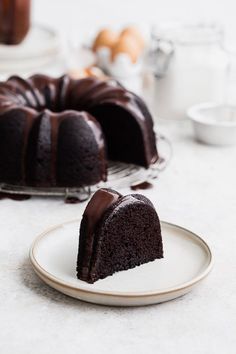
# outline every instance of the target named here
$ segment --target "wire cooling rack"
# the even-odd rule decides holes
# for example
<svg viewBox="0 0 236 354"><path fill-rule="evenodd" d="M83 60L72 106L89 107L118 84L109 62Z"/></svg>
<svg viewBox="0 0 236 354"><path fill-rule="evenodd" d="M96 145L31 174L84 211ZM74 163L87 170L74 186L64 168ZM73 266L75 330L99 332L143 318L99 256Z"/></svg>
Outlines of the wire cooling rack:
<svg viewBox="0 0 236 354"><path fill-rule="evenodd" d="M95 185L76 188L44 188L20 186L4 184L5 183L0 184L0 192L8 195L29 196L41 196L64 197L65 201L75 202L79 201L83 201L89 198L90 195L98 189L103 187L116 189L125 188L158 178L159 174L168 166L172 156L172 146L169 140L164 135L157 134L157 144L159 155L160 156L156 163L152 164L148 169L132 164L110 161L108 165L108 177L106 182L101 182Z"/></svg>

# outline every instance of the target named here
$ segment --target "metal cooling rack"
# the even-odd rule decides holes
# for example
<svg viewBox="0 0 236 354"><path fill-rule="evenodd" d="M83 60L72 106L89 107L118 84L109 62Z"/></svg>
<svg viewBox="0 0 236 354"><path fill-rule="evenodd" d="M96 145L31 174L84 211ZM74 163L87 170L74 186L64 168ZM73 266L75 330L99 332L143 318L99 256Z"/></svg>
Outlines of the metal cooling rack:
<svg viewBox="0 0 236 354"><path fill-rule="evenodd" d="M19 186L4 184L0 184L0 192L8 194L38 196L42 196L63 197L66 201L68 198L82 201L88 199L90 195L98 189L103 187L116 189L131 187L132 185L136 185L145 181L150 181L157 178L162 171L166 168L170 161L172 156L172 146L169 140L165 136L158 134L157 137L157 144L160 157L156 163L151 165L148 169L136 165L118 162L109 162L108 169L108 177L106 182L101 182L95 185L76 188L42 188Z"/></svg>

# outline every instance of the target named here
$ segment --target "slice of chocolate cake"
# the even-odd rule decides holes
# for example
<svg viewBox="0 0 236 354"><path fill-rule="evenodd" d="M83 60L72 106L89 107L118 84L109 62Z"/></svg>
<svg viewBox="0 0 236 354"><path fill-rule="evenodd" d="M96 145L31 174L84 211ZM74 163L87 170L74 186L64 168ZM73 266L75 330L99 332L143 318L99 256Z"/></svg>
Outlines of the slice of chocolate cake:
<svg viewBox="0 0 236 354"><path fill-rule="evenodd" d="M158 216L152 203L145 196L138 194L134 194L123 196L119 193L110 189L99 189L93 196L89 202L84 212L80 227L79 248L77 263L77 277L82 280L91 283L104 278L118 271L130 269L134 267L163 257L163 250L160 223Z"/></svg>

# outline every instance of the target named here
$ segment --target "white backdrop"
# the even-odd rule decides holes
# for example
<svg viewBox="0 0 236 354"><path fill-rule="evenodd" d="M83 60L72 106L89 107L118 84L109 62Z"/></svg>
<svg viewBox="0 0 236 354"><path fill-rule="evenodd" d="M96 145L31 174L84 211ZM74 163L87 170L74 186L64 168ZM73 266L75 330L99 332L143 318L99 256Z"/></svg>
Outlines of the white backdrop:
<svg viewBox="0 0 236 354"><path fill-rule="evenodd" d="M92 0L33 0L33 20L41 23L50 24L55 27L63 33L66 25L68 31L71 29L78 29L78 37L82 40L84 35L86 35L98 27L109 25L114 26L130 23L154 24L160 21L179 20L189 21L206 20L216 20L222 22L226 29L227 35L236 40L236 25L235 21L236 5L236 0L160 0Z"/></svg>

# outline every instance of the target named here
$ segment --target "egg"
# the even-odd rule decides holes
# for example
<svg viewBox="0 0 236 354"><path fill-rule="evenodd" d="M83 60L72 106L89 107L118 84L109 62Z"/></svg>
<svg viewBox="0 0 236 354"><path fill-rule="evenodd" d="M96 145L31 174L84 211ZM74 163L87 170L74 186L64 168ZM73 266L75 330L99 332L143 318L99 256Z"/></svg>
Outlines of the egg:
<svg viewBox="0 0 236 354"><path fill-rule="evenodd" d="M85 77L86 73L84 69L82 68L72 68L74 69L70 69L68 72L68 75L73 79L79 79Z"/></svg>
<svg viewBox="0 0 236 354"><path fill-rule="evenodd" d="M118 39L118 34L115 32L109 29L104 29L100 31L95 39L93 46L93 50L95 51L100 47L106 47L111 48L114 46Z"/></svg>
<svg viewBox="0 0 236 354"><path fill-rule="evenodd" d="M120 34L120 36L121 38L126 36L130 36L133 37L134 40L137 41L138 44L140 48L140 50L143 50L145 45L145 42L143 37L141 33L137 28L133 26L129 26L129 27L124 28Z"/></svg>
<svg viewBox="0 0 236 354"><path fill-rule="evenodd" d="M111 57L111 58L113 62L118 54L124 53L128 55L133 63L134 63L137 61L140 54L140 48L136 41L130 36L122 36L124 37L120 37L119 39L113 47L112 46Z"/></svg>
<svg viewBox="0 0 236 354"><path fill-rule="evenodd" d="M68 75L73 79L79 79L89 77L93 77L98 78L104 80L106 79L106 77L102 70L100 68L93 66L89 67L81 68L75 68L71 69L68 71Z"/></svg>

